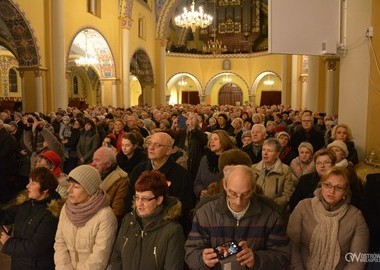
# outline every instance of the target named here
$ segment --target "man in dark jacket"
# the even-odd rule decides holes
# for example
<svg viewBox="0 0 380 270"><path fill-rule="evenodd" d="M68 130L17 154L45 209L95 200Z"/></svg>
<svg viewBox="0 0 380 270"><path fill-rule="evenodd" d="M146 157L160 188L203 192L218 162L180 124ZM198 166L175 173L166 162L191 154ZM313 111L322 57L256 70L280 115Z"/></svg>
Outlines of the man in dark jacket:
<svg viewBox="0 0 380 270"><path fill-rule="evenodd" d="M261 161L262 157L262 146L267 136L266 129L264 125L262 124L254 124L251 130L251 136L252 142L246 146L242 148L243 151L247 153L250 157L253 165Z"/></svg>
<svg viewBox="0 0 380 270"><path fill-rule="evenodd" d="M142 172L155 169L161 172L166 176L169 189L169 193L168 195L177 197L182 202L182 217L180 221L182 225L186 225L189 212L193 206L192 191L192 183L189 175L186 169L169 158L174 141L169 134L162 132L158 132L151 137L148 143L148 155L149 161L141 163L133 169L130 175L130 183L125 200L125 208L127 212L131 211L132 201L132 197L135 193L134 186L138 178Z"/></svg>
<svg viewBox="0 0 380 270"><path fill-rule="evenodd" d="M192 229L185 244L186 255L185 259L190 269L289 269L290 251L284 225L279 214L266 199L255 194L256 176L249 166L237 165L224 168L225 175L223 182L224 192L212 200L208 201L195 212ZM227 254L217 254L217 247L228 242ZM232 246L237 251L231 254L231 239L235 242Z"/></svg>

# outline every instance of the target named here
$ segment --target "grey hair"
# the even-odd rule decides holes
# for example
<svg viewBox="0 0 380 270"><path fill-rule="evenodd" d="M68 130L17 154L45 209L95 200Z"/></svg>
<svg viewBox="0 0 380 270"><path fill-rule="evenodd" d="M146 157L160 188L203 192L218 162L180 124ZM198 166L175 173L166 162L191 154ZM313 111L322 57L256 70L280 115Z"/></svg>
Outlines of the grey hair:
<svg viewBox="0 0 380 270"><path fill-rule="evenodd" d="M273 146L276 152L280 153L282 151L282 147L279 141L277 140L279 139L273 138L269 138L264 141L263 145L269 145Z"/></svg>

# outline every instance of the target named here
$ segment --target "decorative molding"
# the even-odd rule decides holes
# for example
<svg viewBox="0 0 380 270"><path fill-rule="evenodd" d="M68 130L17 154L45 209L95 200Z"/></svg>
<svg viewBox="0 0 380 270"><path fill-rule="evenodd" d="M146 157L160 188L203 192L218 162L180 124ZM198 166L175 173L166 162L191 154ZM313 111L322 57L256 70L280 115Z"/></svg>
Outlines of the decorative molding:
<svg viewBox="0 0 380 270"><path fill-rule="evenodd" d="M301 75L300 73L301 82L303 83L307 83L308 79L308 74L302 73Z"/></svg>
<svg viewBox="0 0 380 270"><path fill-rule="evenodd" d="M181 53L177 53L167 52L166 55L168 57L177 57L196 58L203 59L222 58L220 59L229 58L253 58L261 56L269 55L268 51L264 51L262 52L258 52L247 54L197 54Z"/></svg>
<svg viewBox="0 0 380 270"><path fill-rule="evenodd" d="M128 17L121 17L120 20L120 25L122 29L124 29L131 30L133 21L134 20Z"/></svg>

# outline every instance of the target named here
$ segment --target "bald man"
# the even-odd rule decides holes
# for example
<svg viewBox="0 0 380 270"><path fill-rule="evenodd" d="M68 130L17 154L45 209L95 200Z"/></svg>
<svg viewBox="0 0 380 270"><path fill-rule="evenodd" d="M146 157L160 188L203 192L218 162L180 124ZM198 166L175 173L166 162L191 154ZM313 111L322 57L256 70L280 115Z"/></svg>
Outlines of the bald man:
<svg viewBox="0 0 380 270"><path fill-rule="evenodd" d="M163 132L159 132L152 135L147 144L148 146L148 156L149 160L138 165L133 169L130 175L130 186L128 189L128 194L125 199L125 205L127 210L130 211L132 204L132 198L134 194L134 185L142 172L152 170L154 169L159 171L166 176L169 188L169 195L177 197L182 202L182 217L180 221L182 225L186 227L187 217L191 208L193 207L192 184L189 174L186 169L185 169L170 158L171 152L174 142L174 141L169 134Z"/></svg>
<svg viewBox="0 0 380 270"><path fill-rule="evenodd" d="M128 174L124 171L117 165L115 153L113 149L108 147L101 147L94 152L92 166L94 166L101 175L102 182L100 186L108 195L110 198L110 205L120 225L120 223L125 214L124 199L127 193L127 191L129 180Z"/></svg>
<svg viewBox="0 0 380 270"><path fill-rule="evenodd" d="M196 211L193 221L192 229L185 244L186 255L185 259L190 269L289 269L289 247L284 225L279 214L267 198L256 195L255 190L257 177L250 167L243 165L234 166L226 166L223 171L225 175L223 181L224 193L210 198ZM235 255L225 259L218 258L215 247L232 240L242 249Z"/></svg>

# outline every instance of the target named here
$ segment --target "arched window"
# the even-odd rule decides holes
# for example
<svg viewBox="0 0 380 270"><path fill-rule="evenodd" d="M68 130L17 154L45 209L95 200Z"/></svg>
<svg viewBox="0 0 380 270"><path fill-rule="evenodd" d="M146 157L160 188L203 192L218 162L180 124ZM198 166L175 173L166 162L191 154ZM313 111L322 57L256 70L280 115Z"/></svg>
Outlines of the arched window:
<svg viewBox="0 0 380 270"><path fill-rule="evenodd" d="M79 90L78 89L78 80L76 76L74 76L73 81L73 93L74 95L78 95Z"/></svg>
<svg viewBox="0 0 380 270"><path fill-rule="evenodd" d="M17 74L17 73L14 69L10 69L9 72L9 80L8 78L9 84L9 92L12 92L17 93L18 91Z"/></svg>

